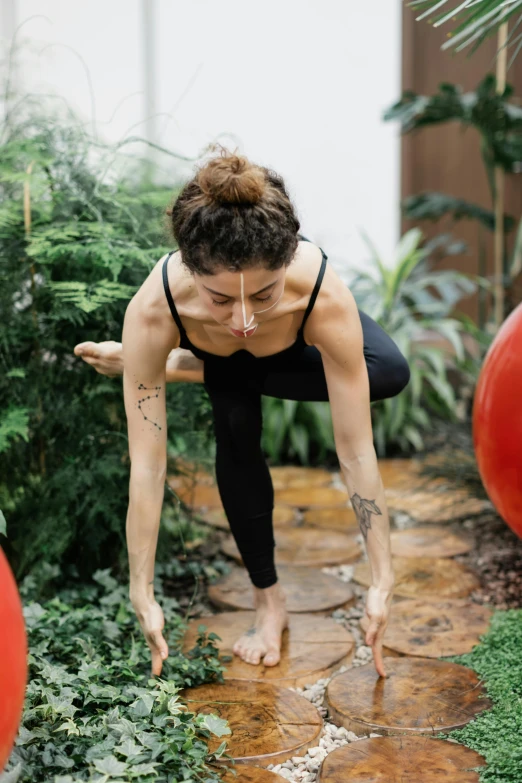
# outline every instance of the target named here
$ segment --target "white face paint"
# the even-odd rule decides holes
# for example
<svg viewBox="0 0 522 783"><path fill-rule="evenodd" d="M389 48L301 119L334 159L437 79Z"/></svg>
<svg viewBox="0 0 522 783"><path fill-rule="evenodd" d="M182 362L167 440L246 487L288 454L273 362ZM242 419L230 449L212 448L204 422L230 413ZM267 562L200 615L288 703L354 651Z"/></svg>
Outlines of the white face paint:
<svg viewBox="0 0 522 783"><path fill-rule="evenodd" d="M246 315L244 292L244 279L242 271L240 274L241 288L241 295L242 307L244 323L244 328L243 333L246 334L253 319L256 314L264 312L273 307L277 304L281 297L284 291L284 284L280 295L277 300L273 304L266 308L262 310L253 312L250 320L247 324ZM258 324L256 324L253 330L257 329Z"/></svg>

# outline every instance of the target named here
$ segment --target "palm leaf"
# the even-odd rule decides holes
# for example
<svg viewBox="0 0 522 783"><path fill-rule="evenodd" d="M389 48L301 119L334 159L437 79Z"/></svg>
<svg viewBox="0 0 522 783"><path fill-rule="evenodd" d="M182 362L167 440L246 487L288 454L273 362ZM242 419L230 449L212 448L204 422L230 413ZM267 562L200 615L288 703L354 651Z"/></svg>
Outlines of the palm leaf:
<svg viewBox="0 0 522 783"><path fill-rule="evenodd" d="M438 192L425 192L405 198L401 203L401 207L404 217L411 220L437 220L449 214L455 221L463 219L475 219L491 231L495 229L495 217L493 212L478 205L459 198ZM513 217L509 215L504 215L504 231L509 232L513 229L515 222Z"/></svg>
<svg viewBox="0 0 522 783"><path fill-rule="evenodd" d="M459 52L473 43L472 54L485 39L497 32L499 27L516 14L517 18L512 28L512 34L522 20L522 0L466 0L462 2L455 8L454 3L447 0L411 0L407 4L414 9L419 9L423 12L415 19L420 20L427 18L434 27L441 26L450 20L456 21L456 25L448 35L448 40L442 45L442 49L453 47ZM510 46L516 43L516 39L507 44ZM515 56L518 52L518 46Z"/></svg>

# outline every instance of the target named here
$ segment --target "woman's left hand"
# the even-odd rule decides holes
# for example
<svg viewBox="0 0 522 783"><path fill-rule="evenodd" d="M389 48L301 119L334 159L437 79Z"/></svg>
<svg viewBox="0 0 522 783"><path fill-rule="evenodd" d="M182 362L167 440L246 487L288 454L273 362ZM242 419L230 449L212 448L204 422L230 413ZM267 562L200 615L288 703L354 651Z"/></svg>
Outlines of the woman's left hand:
<svg viewBox="0 0 522 783"><path fill-rule="evenodd" d="M393 593L393 588L388 589L378 587L371 585L368 590L365 612L363 623L367 628L365 638L365 642L367 646L371 646L376 670L381 677L386 677L383 660L382 649L384 634L387 626Z"/></svg>

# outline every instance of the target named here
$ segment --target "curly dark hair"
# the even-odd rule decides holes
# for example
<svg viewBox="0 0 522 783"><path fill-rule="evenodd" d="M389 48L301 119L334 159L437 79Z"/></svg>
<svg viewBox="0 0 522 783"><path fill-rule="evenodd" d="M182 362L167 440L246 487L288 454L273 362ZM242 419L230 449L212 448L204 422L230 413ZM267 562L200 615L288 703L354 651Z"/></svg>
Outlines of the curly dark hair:
<svg viewBox="0 0 522 783"><path fill-rule="evenodd" d="M218 144L212 144L209 150L219 149L218 155L199 167L194 177L186 183L172 205L165 211L169 218L167 228L181 251L182 261L193 274L212 275L224 268L230 271L238 271L262 264L268 270L273 271L291 263L298 245L300 224L282 177L272 170L249 161L245 156L230 151Z"/></svg>

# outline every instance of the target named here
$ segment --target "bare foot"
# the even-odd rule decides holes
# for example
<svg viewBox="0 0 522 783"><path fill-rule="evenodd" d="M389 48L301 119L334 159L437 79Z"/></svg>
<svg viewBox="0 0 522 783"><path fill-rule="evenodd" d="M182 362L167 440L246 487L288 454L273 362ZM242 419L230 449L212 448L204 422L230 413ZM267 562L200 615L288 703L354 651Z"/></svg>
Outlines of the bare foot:
<svg viewBox="0 0 522 783"><path fill-rule="evenodd" d="M288 614L286 608L286 599L278 582L271 587L264 589L254 587L256 614L254 625L236 641L232 651L246 662L255 665L259 664L261 660L265 666L274 666L279 662L280 658L281 637L284 629L288 627Z"/></svg>
<svg viewBox="0 0 522 783"><path fill-rule="evenodd" d="M81 356L84 361L94 367L98 373L111 377L121 376L123 371L122 344L115 341L106 341L98 343L91 341L86 341L75 346L74 350L75 356Z"/></svg>

